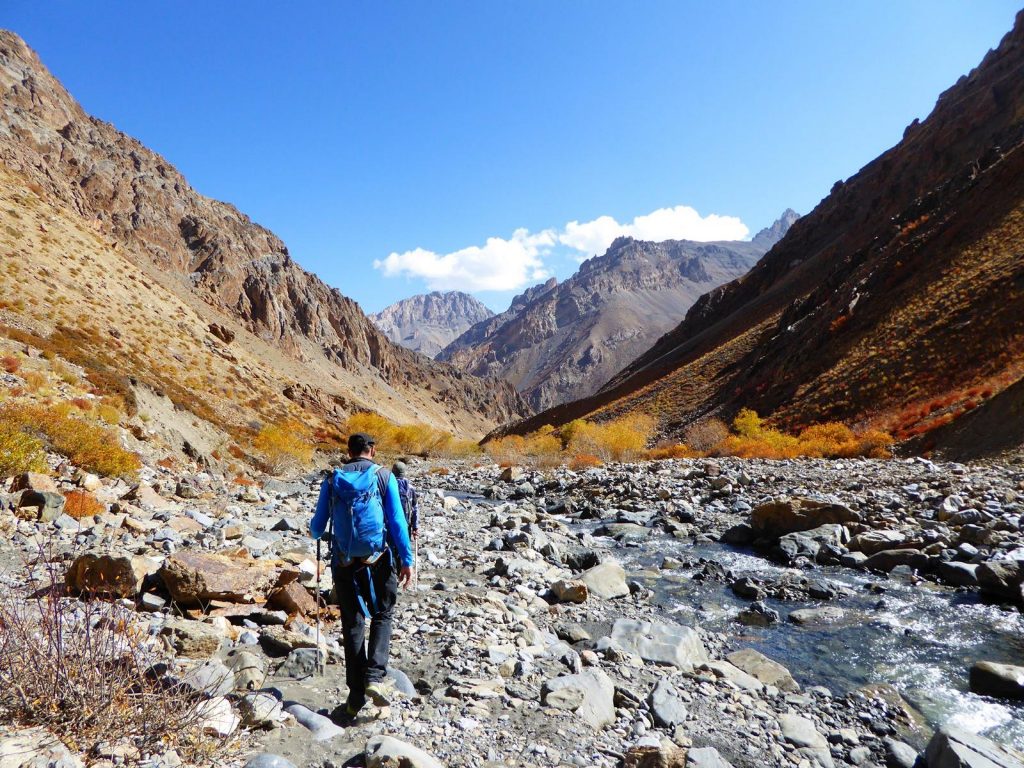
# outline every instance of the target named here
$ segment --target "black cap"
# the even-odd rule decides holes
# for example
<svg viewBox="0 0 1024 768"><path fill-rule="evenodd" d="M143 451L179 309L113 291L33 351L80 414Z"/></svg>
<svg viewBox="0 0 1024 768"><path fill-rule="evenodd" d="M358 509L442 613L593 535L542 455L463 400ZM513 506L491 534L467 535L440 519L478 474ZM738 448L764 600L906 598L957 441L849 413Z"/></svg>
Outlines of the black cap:
<svg viewBox="0 0 1024 768"><path fill-rule="evenodd" d="M351 455L358 456L364 453L370 446L375 445L376 441L373 437L366 433L358 432L349 436L348 441L348 448Z"/></svg>

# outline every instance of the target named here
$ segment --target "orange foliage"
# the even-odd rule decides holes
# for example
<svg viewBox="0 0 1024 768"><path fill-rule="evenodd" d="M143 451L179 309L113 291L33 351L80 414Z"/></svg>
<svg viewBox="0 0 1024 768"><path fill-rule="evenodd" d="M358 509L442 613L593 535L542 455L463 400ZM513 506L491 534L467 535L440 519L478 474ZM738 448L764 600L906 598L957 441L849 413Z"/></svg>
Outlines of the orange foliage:
<svg viewBox="0 0 1024 768"><path fill-rule="evenodd" d="M97 515L102 514L106 511L106 507L91 494L85 491L75 490L66 494L64 512L71 517L77 519L81 519Z"/></svg>

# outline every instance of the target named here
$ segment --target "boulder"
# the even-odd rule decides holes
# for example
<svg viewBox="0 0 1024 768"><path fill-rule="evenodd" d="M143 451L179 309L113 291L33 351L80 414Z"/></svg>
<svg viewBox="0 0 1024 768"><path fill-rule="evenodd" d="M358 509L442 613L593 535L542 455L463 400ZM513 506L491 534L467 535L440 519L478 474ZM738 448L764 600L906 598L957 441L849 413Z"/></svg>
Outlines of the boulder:
<svg viewBox="0 0 1024 768"><path fill-rule="evenodd" d="M525 479L526 474L524 468L517 466L510 466L501 471L500 480L507 483L515 483Z"/></svg>
<svg viewBox="0 0 1024 768"><path fill-rule="evenodd" d="M863 565L864 569L888 573L899 566L906 566L916 571L926 571L930 569L930 560L929 556L916 549L909 548L907 549L891 549L879 551L867 558Z"/></svg>
<svg viewBox="0 0 1024 768"><path fill-rule="evenodd" d="M234 688L234 676L231 670L222 662L216 659L211 659L189 670L182 679L182 684L194 692L208 697L225 696L231 693Z"/></svg>
<svg viewBox="0 0 1024 768"><path fill-rule="evenodd" d="M711 671L718 677L726 680L742 690L756 693L764 690L764 685L754 677L727 661L716 660L702 664L699 669Z"/></svg>
<svg viewBox="0 0 1024 768"><path fill-rule="evenodd" d="M957 561L941 561L935 565L935 573L942 582L953 586L970 587L978 587L977 571L980 565Z"/></svg>
<svg viewBox="0 0 1024 768"><path fill-rule="evenodd" d="M885 550L900 549L907 540L906 535L899 531L888 529L876 529L862 532L853 537L848 546L850 550L862 552L869 556Z"/></svg>
<svg viewBox="0 0 1024 768"><path fill-rule="evenodd" d="M221 696L199 702L194 710L198 725L204 733L223 738L231 735L238 728L240 720L233 710L229 701Z"/></svg>
<svg viewBox="0 0 1024 768"><path fill-rule="evenodd" d="M172 597L180 606L193 607L212 600L232 602L254 602L265 597L276 581L276 569L273 563L238 557L192 551L183 551L168 558L159 571L159 575Z"/></svg>
<svg viewBox="0 0 1024 768"><path fill-rule="evenodd" d="M828 524L843 524L861 521L860 514L840 504L832 504L800 497L791 499L781 499L756 506L751 513L751 527L756 535L776 537L799 531L806 531Z"/></svg>
<svg viewBox="0 0 1024 768"><path fill-rule="evenodd" d="M662 678L656 683L649 696L648 701L656 725L666 728L673 728L687 719L688 715L687 708L675 689L667 678Z"/></svg>
<svg viewBox="0 0 1024 768"><path fill-rule="evenodd" d="M295 703L285 707L285 712L293 716L297 722L308 730L314 741L326 741L345 733L344 729L338 726L327 717L317 713L300 704Z"/></svg>
<svg viewBox="0 0 1024 768"><path fill-rule="evenodd" d="M656 738L646 737L637 744L631 747L623 757L622 768L684 768L688 765L687 758L687 750L678 746L667 740L660 742Z"/></svg>
<svg viewBox="0 0 1024 768"><path fill-rule="evenodd" d="M970 690L976 694L1009 699L1024 699L1024 667L986 661L975 662L970 670L969 681Z"/></svg>
<svg viewBox="0 0 1024 768"><path fill-rule="evenodd" d="M751 648L747 648L731 653L726 656L727 661L767 686L773 686L784 692L798 692L800 688L788 668L778 663L761 653Z"/></svg>
<svg viewBox="0 0 1024 768"><path fill-rule="evenodd" d="M976 571L976 576L981 592L990 595L1015 602L1021 602L1021 587L1024 582L1024 560L991 560L979 565Z"/></svg>
<svg viewBox="0 0 1024 768"><path fill-rule="evenodd" d="M886 758L886 768L913 768L917 761L917 751L912 747L904 742L890 738L885 738L884 743Z"/></svg>
<svg viewBox="0 0 1024 768"><path fill-rule="evenodd" d="M608 561L599 564L583 572L580 577L587 587L589 592L598 597L606 599L612 599L629 595L630 591L625 579L625 570L618 562Z"/></svg>
<svg viewBox="0 0 1024 768"><path fill-rule="evenodd" d="M810 719L791 713L786 713L779 716L778 720L781 732L785 741L795 746L802 755L823 768L830 768L834 765L828 743L824 736L817 730L814 724Z"/></svg>
<svg viewBox="0 0 1024 768"><path fill-rule="evenodd" d="M19 514L23 517L29 515L42 522L53 522L62 516L66 501L64 496L57 492L33 490L22 490L17 509L24 510Z"/></svg>
<svg viewBox="0 0 1024 768"><path fill-rule="evenodd" d="M268 666L264 656L250 651L235 649L228 654L227 664L233 675L235 690L246 691L258 690L263 687L267 676Z"/></svg>
<svg viewBox="0 0 1024 768"><path fill-rule="evenodd" d="M799 625L816 625L834 623L841 620L845 617L845 612L841 609L836 607L826 606L827 607L801 609L791 612L788 617L790 621Z"/></svg>
<svg viewBox="0 0 1024 768"><path fill-rule="evenodd" d="M156 511L161 511L178 509L177 504L164 498L150 486L145 484L140 484L131 490L124 498L126 500L134 502L145 509Z"/></svg>
<svg viewBox="0 0 1024 768"><path fill-rule="evenodd" d="M614 696L615 688L609 677L602 670L590 668L577 674L563 676L547 680L543 685L541 694L542 702L550 707L573 711L592 727L598 729L615 722Z"/></svg>
<svg viewBox="0 0 1024 768"><path fill-rule="evenodd" d="M11 486L11 492L30 490L45 492L58 493L58 487L54 479L47 475L33 472L26 472L14 477Z"/></svg>
<svg viewBox="0 0 1024 768"><path fill-rule="evenodd" d="M696 631L690 627L625 619L615 620L610 639L621 648L651 663L672 665L689 672L695 664L702 663L708 659L706 650Z"/></svg>
<svg viewBox="0 0 1024 768"><path fill-rule="evenodd" d="M555 582L551 587L551 591L554 596L559 602L568 603L582 603L587 600L589 591L586 583L581 580L567 580L563 579Z"/></svg>
<svg viewBox="0 0 1024 768"><path fill-rule="evenodd" d="M367 742L365 750L366 760L366 768L390 768L394 766L400 768L445 768L442 763L424 751L416 747L390 736L379 735L373 737Z"/></svg>
<svg viewBox="0 0 1024 768"><path fill-rule="evenodd" d="M309 592L299 581L295 580L273 590L267 599L266 608L273 610L280 610L290 614L315 614L317 607L315 598Z"/></svg>
<svg viewBox="0 0 1024 768"><path fill-rule="evenodd" d="M289 653L286 659L277 670L277 675L294 679L305 679L316 674L320 666L326 663L326 653L323 649L310 647L308 648L297 648Z"/></svg>
<svg viewBox="0 0 1024 768"><path fill-rule="evenodd" d="M273 696L267 693L250 693L239 699L238 708L242 724L248 727L265 727L270 726L281 721L284 715L281 703Z"/></svg>
<svg viewBox="0 0 1024 768"><path fill-rule="evenodd" d="M948 726L942 726L932 737L925 751L925 758L928 768L1022 768L1024 764L1024 754L1014 749L996 744L988 739Z"/></svg>
<svg viewBox="0 0 1024 768"><path fill-rule="evenodd" d="M65 584L76 594L94 594L130 598L137 597L146 576L157 572L160 566L160 561L146 556L131 556L120 554L85 553L76 558L65 574Z"/></svg>
<svg viewBox="0 0 1024 768"><path fill-rule="evenodd" d="M210 624L171 617L167 619L161 628L160 634L167 637L177 653L181 656L198 659L209 658L217 653L224 639L220 631Z"/></svg>

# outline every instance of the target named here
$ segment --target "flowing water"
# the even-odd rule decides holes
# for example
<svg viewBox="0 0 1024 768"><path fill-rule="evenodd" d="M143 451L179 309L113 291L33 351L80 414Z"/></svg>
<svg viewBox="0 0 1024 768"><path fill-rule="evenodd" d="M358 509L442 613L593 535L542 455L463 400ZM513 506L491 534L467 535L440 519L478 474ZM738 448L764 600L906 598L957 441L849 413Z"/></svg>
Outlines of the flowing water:
<svg viewBox="0 0 1024 768"><path fill-rule="evenodd" d="M892 684L933 727L947 723L1024 750L1024 706L979 696L968 692L968 672L973 661L986 660L1018 664L1024 661L1024 616L982 602L976 593L960 592L926 583L914 585L909 578L882 579L841 567L818 567L807 573L852 587L857 594L827 603L765 600L783 619L769 627L746 627L737 623L734 616L751 602L735 596L726 584L689 580L690 571L658 571L665 554L690 562L702 557L718 562L738 575L752 575L770 579L786 570L751 553L720 544L692 544L656 535L639 546L616 550L628 571L640 572L641 579L656 593L655 601L682 624L688 621L728 634L789 667L802 686L824 685L837 694L848 693L866 684L885 683ZM843 608L847 619L833 625L799 626L785 620L792 610L826 604ZM870 581L885 588L882 595L864 589Z"/></svg>

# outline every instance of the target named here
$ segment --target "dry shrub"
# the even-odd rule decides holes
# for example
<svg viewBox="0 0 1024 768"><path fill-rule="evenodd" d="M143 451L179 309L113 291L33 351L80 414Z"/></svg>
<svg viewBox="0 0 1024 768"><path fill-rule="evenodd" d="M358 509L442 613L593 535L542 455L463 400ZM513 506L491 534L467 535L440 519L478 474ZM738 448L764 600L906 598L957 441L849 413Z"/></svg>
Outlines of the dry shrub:
<svg viewBox="0 0 1024 768"><path fill-rule="evenodd" d="M80 490L74 490L65 495L65 502L64 512L75 519L82 519L105 513L106 509L105 505L100 502L90 493Z"/></svg>
<svg viewBox="0 0 1024 768"><path fill-rule="evenodd" d="M96 408L96 415L100 420L109 425L114 426L118 425L122 418L122 412L116 406L106 402L101 402Z"/></svg>
<svg viewBox="0 0 1024 768"><path fill-rule="evenodd" d="M842 458L857 457L886 458L890 456L889 448L894 441L890 434L876 430L857 433L845 425L835 422L813 425L802 430L797 437L766 426L758 414L750 409L742 409L732 424L736 434L730 435L716 447L715 454L751 458L786 459L800 456L823 458Z"/></svg>
<svg viewBox="0 0 1024 768"><path fill-rule="evenodd" d="M35 472L45 472L47 468L45 452L43 443L38 439L20 429L18 425L10 422L3 418L4 409L0 409L0 477L4 477L30 471Z"/></svg>
<svg viewBox="0 0 1024 768"><path fill-rule="evenodd" d="M354 414L347 419L342 430L346 436L356 432L366 432L376 439L378 450L390 454L420 455L424 457L433 455L454 457L471 455L480 451L472 441L459 440L449 433L442 430L419 423L397 425L376 413L362 412Z"/></svg>
<svg viewBox="0 0 1024 768"><path fill-rule="evenodd" d="M11 356L4 356L0 361L0 365L2 365L4 371L9 374L13 374L17 372L21 365L21 359Z"/></svg>
<svg viewBox="0 0 1024 768"><path fill-rule="evenodd" d="M694 450L685 444L681 443L667 443L657 445L644 453L644 457L649 460L682 459L703 457L704 453Z"/></svg>
<svg viewBox="0 0 1024 768"><path fill-rule="evenodd" d="M687 427L683 435L684 443L696 452L707 452L713 450L729 436L729 428L722 420L715 418L701 420Z"/></svg>
<svg viewBox="0 0 1024 768"><path fill-rule="evenodd" d="M48 406L33 404L17 404L11 403L0 408L0 421L47 445L52 451L64 455L77 466L107 476L132 476L141 466L138 456L122 448L116 433L105 427L72 414L73 408L67 403Z"/></svg>
<svg viewBox="0 0 1024 768"><path fill-rule="evenodd" d="M526 455L526 439L518 434L488 441L484 446L484 450L495 462L510 466L522 462Z"/></svg>
<svg viewBox="0 0 1024 768"><path fill-rule="evenodd" d="M30 392L39 392L48 385L48 377L43 373L39 371L32 371L27 373L23 377Z"/></svg>
<svg viewBox="0 0 1024 768"><path fill-rule="evenodd" d="M877 429L863 431L857 435L858 447L858 455L870 458L891 458L891 447L895 441L891 434Z"/></svg>
<svg viewBox="0 0 1024 768"><path fill-rule="evenodd" d="M813 457L847 457L857 455L857 442L852 430L837 421L813 425L800 432L799 439L802 455Z"/></svg>
<svg viewBox="0 0 1024 768"><path fill-rule="evenodd" d="M603 466L603 463L599 457L588 454L577 454L570 459L569 468L573 470L578 471L590 468Z"/></svg>
<svg viewBox="0 0 1024 768"><path fill-rule="evenodd" d="M571 421L562 431L562 436L570 453L595 455L605 461L622 461L636 458L645 448L656 426L656 420L647 414L631 414L602 424L593 423L582 420Z"/></svg>
<svg viewBox="0 0 1024 768"><path fill-rule="evenodd" d="M264 425L253 441L253 447L261 456L270 472L277 474L290 470L307 467L312 460L314 449L307 439L305 429L295 421L285 423Z"/></svg>
<svg viewBox="0 0 1024 768"><path fill-rule="evenodd" d="M47 583L29 583L23 588L0 591L0 717L4 722L45 728L76 752L91 753L99 742L114 743L129 742L142 752L160 753L176 748L186 759L199 759L206 763L225 743L203 737L195 692L156 673L165 662L158 639L148 633L144 622L138 622L134 610L115 602L67 597L62 587L62 573L52 560L43 559Z"/></svg>

